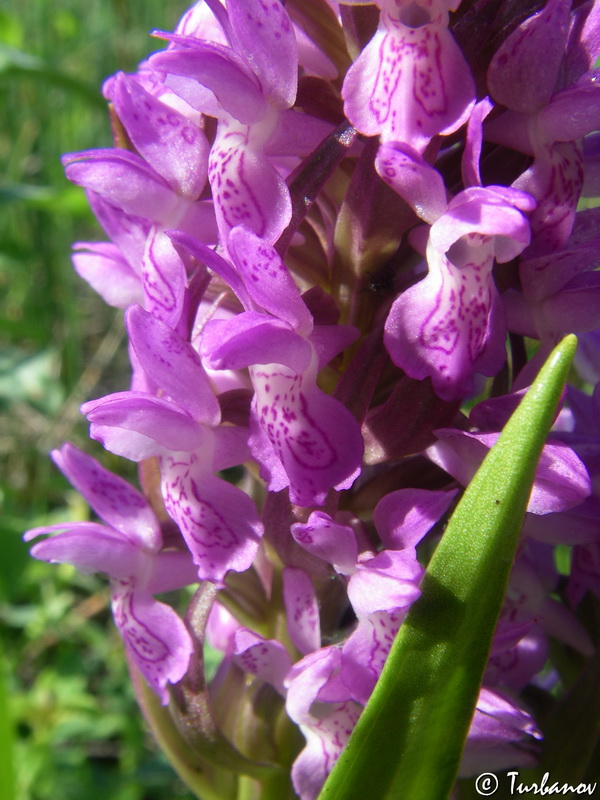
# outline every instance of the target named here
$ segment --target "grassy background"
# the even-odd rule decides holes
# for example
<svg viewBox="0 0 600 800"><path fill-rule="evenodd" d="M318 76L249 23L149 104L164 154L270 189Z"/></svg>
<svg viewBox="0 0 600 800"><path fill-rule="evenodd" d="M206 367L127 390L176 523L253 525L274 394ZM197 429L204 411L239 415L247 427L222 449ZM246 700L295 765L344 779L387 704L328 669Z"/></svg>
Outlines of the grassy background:
<svg viewBox="0 0 600 800"><path fill-rule="evenodd" d="M54 567L31 560L20 536L27 528L50 522L85 518L88 510L49 461L48 451L68 439L98 455L77 410L82 400L127 387L127 364L120 314L106 307L72 270L69 247L73 241L104 238L90 214L82 191L67 183L59 161L61 153L112 144L105 103L99 91L104 78L118 70L134 71L139 60L162 45L147 36L153 28L172 29L189 2L175 0L22 0L0 6L0 196L0 540L0 798L23 800L164 800L188 795L144 731L128 682L120 640L112 625L105 579L80 575L68 566ZM102 457L106 466L116 468L116 459Z"/></svg>

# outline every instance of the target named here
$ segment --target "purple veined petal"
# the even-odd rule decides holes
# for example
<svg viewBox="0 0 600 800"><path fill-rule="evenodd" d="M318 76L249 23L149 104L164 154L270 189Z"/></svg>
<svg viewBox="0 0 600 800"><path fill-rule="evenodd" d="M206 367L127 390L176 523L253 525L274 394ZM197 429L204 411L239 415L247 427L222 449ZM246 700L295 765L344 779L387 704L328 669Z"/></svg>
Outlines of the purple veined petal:
<svg viewBox="0 0 600 800"><path fill-rule="evenodd" d="M289 323L296 332L302 335L309 335L313 328L313 318L301 297L300 293L289 271L274 248L250 230L241 225L232 229L229 235L228 250L238 272L242 277L249 295L258 306L277 317Z"/></svg>
<svg viewBox="0 0 600 800"><path fill-rule="evenodd" d="M392 612L406 610L421 594L418 585L425 571L417 560L414 548L408 548L400 551L384 550L373 557L363 561L359 561L356 572L351 576L348 585L348 597L359 618L381 611Z"/></svg>
<svg viewBox="0 0 600 800"><path fill-rule="evenodd" d="M67 178L76 184L101 195L113 205L117 206L128 214L155 221L169 218L179 208L181 200L164 179L160 176L137 154L121 149L100 149L65 155L62 159Z"/></svg>
<svg viewBox="0 0 600 800"><path fill-rule="evenodd" d="M221 584L228 570L241 572L249 568L256 554L263 531L255 505L248 495L236 487L212 475L209 466L198 460L198 454L179 453L161 458L162 489L166 510L178 525L197 566L199 579Z"/></svg>
<svg viewBox="0 0 600 800"><path fill-rule="evenodd" d="M397 550L416 546L425 535L438 521L450 506L458 491L434 491L418 489L401 489L385 495L375 507L373 518L379 535L385 548Z"/></svg>
<svg viewBox="0 0 600 800"><path fill-rule="evenodd" d="M411 146L400 142L381 143L375 162L378 175L406 201L420 218L430 224L436 221L447 209L447 195L442 175L421 157L419 153Z"/></svg>
<svg viewBox="0 0 600 800"><path fill-rule="evenodd" d="M52 563L64 563L71 564L85 574L100 572L116 579L126 580L132 575L143 575L149 572L148 557L137 545L134 540L97 523L67 523L34 529L28 533L28 538L50 533L57 533L52 537L33 545L30 552L34 558Z"/></svg>
<svg viewBox="0 0 600 800"><path fill-rule="evenodd" d="M102 298L108 305L123 309L133 303L143 302L144 296L140 277L121 253L118 247L111 243L79 242L73 245L74 251L72 257L73 264L76 271Z"/></svg>
<svg viewBox="0 0 600 800"><path fill-rule="evenodd" d="M356 703L350 701L332 706L328 715L319 719L315 717L313 724L300 727L306 739L306 745L294 762L291 773L293 786L301 800L316 800L328 775L331 771L357 722L362 710Z"/></svg>
<svg viewBox="0 0 600 800"><path fill-rule="evenodd" d="M81 409L91 423L91 438L98 438L111 451L135 461L140 460L138 449L138 436L142 437L141 446L147 439L149 450L143 448L142 458L158 455L164 451L191 451L206 445L208 433L193 419L169 401L139 392L124 392L106 396L99 400L84 404ZM98 437L98 432L113 431L107 440L106 436Z"/></svg>
<svg viewBox="0 0 600 800"><path fill-rule="evenodd" d="M300 725L312 722L311 705L318 700L321 692L339 671L341 663L341 653L337 645L321 649L309 654L292 666L285 680L287 691L286 710L293 721Z"/></svg>
<svg viewBox="0 0 600 800"><path fill-rule="evenodd" d="M298 64L297 44L292 23L282 3L277 0L267 3L262 0L228 0L227 9L235 40L235 49L243 55L259 79L265 94L278 108L290 108L296 99Z"/></svg>
<svg viewBox="0 0 600 800"><path fill-rule="evenodd" d="M142 282L145 298L145 304L150 311L170 326L175 327L181 315L187 278L184 264L168 236L159 229L155 227L148 238L142 264Z"/></svg>
<svg viewBox="0 0 600 800"><path fill-rule="evenodd" d="M150 94L135 80L120 72L112 84L111 99L119 118L140 155L165 179L174 191L193 200L199 196L207 179L209 145L204 132L194 123Z"/></svg>
<svg viewBox="0 0 600 800"><path fill-rule="evenodd" d="M234 660L241 669L250 674L254 675L273 686L284 698L286 693L284 685L284 680L292 664L291 659L283 644L276 640L267 640L250 630L240 627L235 633Z"/></svg>
<svg viewBox="0 0 600 800"><path fill-rule="evenodd" d="M362 705L366 704L380 675L400 626L407 613L399 610L390 612L384 611L376 612L361 620L355 630L345 642L342 649L342 677L352 698Z"/></svg>
<svg viewBox="0 0 600 800"><path fill-rule="evenodd" d="M350 575L355 571L358 558L358 547L355 533L351 527L335 522L327 513L319 511L313 511L306 523L294 523L291 527L291 532L296 542L312 554L329 562L337 572L346 575Z"/></svg>
<svg viewBox="0 0 600 800"><path fill-rule="evenodd" d="M219 405L203 367L200 358L189 343L162 321L138 306L133 306L126 312L126 324L130 339L140 364L151 380L165 392L178 406L186 411L195 419L205 424L213 426L220 422L220 412Z"/></svg>
<svg viewBox="0 0 600 800"><path fill-rule="evenodd" d="M113 616L127 648L136 665L150 686L159 696L163 705L167 705L169 698L167 683L174 684L181 680L186 673L193 650L192 640L183 622L172 608L155 600L149 593L141 588L136 588L136 580L113 582L112 602Z"/></svg>
<svg viewBox="0 0 600 800"><path fill-rule="evenodd" d="M511 767L527 767L536 765L538 750L535 740L541 739L542 735L536 727L533 718L505 695L497 691L482 687L466 742L459 771L459 776L466 777L479 773L483 770L499 771Z"/></svg>
<svg viewBox="0 0 600 800"><path fill-rule="evenodd" d="M349 699L349 692L344 700L332 703L327 707L321 697L331 682L337 680L341 662L341 653L338 647L327 647L310 654L292 667L285 682L288 688L286 703L286 709L291 719L299 725L307 741L306 746L294 763L292 770L292 778L295 790L303 800L315 800L327 775L332 768L357 721L361 708Z"/></svg>
<svg viewBox="0 0 600 800"><path fill-rule="evenodd" d="M319 610L315 590L310 577L302 568L285 567L282 574L283 584L283 599L286 613L288 633L293 644L303 655L319 649L321 643Z"/></svg>
<svg viewBox="0 0 600 800"><path fill-rule="evenodd" d="M576 142L564 142L551 145L544 141L536 142L534 163L512 184L515 188L531 193L538 201L538 206L531 215L530 222L534 240L526 253L530 258L563 249L572 231L578 202L583 184L583 158L580 144Z"/></svg>
<svg viewBox="0 0 600 800"><path fill-rule="evenodd" d="M467 120L475 98L475 89L473 79L459 47L443 22L435 21L416 27L407 27L383 10L381 16L380 26L374 37L348 71L342 91L346 116L359 131L367 135L381 134L383 140L405 142L421 153L435 134L448 134L457 129Z"/></svg>
<svg viewBox="0 0 600 800"><path fill-rule="evenodd" d="M291 219L291 202L289 190L284 180L266 156L264 148L274 129L277 120L276 113L272 112L264 121L251 127L237 122L233 119L220 121L209 159L209 179L212 191L217 221L223 241L227 241L230 229L243 224L269 244L276 241Z"/></svg>
<svg viewBox="0 0 600 800"><path fill-rule="evenodd" d="M468 248L479 261L458 268L438 252L430 242L428 246L429 273L424 279L400 295L393 304L385 324L384 344L394 363L402 368L409 376L418 380L431 376L436 394L442 399L450 401L464 397L472 391L474 373L492 375L497 373L505 360L505 325L502 306L491 275L493 244L489 241L478 248Z"/></svg>
<svg viewBox="0 0 600 800"><path fill-rule="evenodd" d="M287 323L258 312L249 311L227 320L212 320L207 323L203 332L200 351L203 358L209 367L215 369L239 369L255 364L265 364L280 363L296 372L302 373L310 366L313 350L308 341L291 329Z"/></svg>
<svg viewBox="0 0 600 800"><path fill-rule="evenodd" d="M482 185L480 174L480 162L483 134L483 122L494 107L489 98L485 97L474 106L468 122L465 148L461 162L462 181L465 187Z"/></svg>
<svg viewBox="0 0 600 800"><path fill-rule="evenodd" d="M517 111L526 112L536 111L548 103L555 89L563 59L569 29L571 0L550 0L543 9L527 19L509 35L495 53L488 70L487 79L490 92L495 101Z"/></svg>
<svg viewBox="0 0 600 800"><path fill-rule="evenodd" d="M600 111L599 89L600 83L600 70L592 70L584 75L573 85L553 96L551 102L541 109L538 119L540 127L546 131L551 131L554 141L570 141L579 139L589 133L597 131L599 125Z"/></svg>
<svg viewBox="0 0 600 800"><path fill-rule="evenodd" d="M160 548L162 541L159 524L146 499L125 480L104 468L93 458L67 443L61 449L52 451L53 460L72 484L84 497L97 514L110 525L140 546L154 552Z"/></svg>
<svg viewBox="0 0 600 800"><path fill-rule="evenodd" d="M215 43L202 43L192 37L185 37L171 34L167 37L176 44L182 45L182 49L173 49L155 53L148 61L153 69L195 80L213 92L227 115L230 115L244 124L252 124L263 118L267 109L267 103L255 76L247 67L245 62L230 49ZM177 86L172 85L173 90L177 91ZM190 102L190 97L183 98Z"/></svg>
<svg viewBox="0 0 600 800"><path fill-rule="evenodd" d="M288 479L291 503L304 506L322 505L328 492L333 488L338 490L350 487L360 471L363 449L363 441L357 421L343 405L317 387L313 376L297 374L279 364L262 367L251 367L251 375L256 394L255 407L256 419L269 440L272 450L270 461L280 464ZM264 443L251 434L250 446L256 458L263 454ZM262 466L272 473L266 477L273 491L273 478L278 484L282 474L277 470L273 475L272 466L263 460Z"/></svg>

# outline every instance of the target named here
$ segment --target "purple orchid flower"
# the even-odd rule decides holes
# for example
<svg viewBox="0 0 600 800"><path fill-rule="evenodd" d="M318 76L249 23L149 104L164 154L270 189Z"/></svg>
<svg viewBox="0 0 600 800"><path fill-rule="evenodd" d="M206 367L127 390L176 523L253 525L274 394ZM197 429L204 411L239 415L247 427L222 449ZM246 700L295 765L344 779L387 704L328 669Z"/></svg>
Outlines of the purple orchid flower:
<svg viewBox="0 0 600 800"><path fill-rule="evenodd" d="M67 178L86 189L100 211L100 218L113 242L122 249L122 258L113 253L113 264L98 260L97 246L89 246L85 261L76 256L81 271L100 289L116 274L120 278L126 271L132 284L136 275L140 278L146 307L174 328L181 315L187 278L185 264L164 232L167 227L193 231L205 242L215 243L217 233L212 202L199 199L207 179L209 146L203 131L196 123L147 92L135 78L120 73L107 84L107 94L137 152L133 153L120 149L108 149L69 154L63 157ZM102 282L102 269L110 268L110 278ZM126 298L116 297L117 304L122 306Z"/></svg>
<svg viewBox="0 0 600 800"><path fill-rule="evenodd" d="M32 546L31 554L40 560L72 564L81 570L107 573L111 581L113 616L130 655L137 667L165 705L169 700L167 685L177 683L186 673L193 645L184 623L170 607L154 599L152 595L174 590L195 582L197 578L188 551L164 548L159 522L144 497L125 481L102 467L97 461L68 443L61 450L52 452L55 463L107 525L91 522L62 523L33 529L26 534L27 542L43 534L57 534Z"/></svg>
<svg viewBox="0 0 600 800"><path fill-rule="evenodd" d="M213 473L241 463L249 456L246 441L248 431L231 426L220 426L219 404L197 354L189 344L162 322L138 306L129 309L126 320L133 349L150 385L160 386L165 398L145 392L122 392L84 404L82 410L91 422L91 436L101 441L107 449L136 461L155 456L159 458L165 507L179 527L198 569L198 579L221 583L227 570L244 571L252 564L263 531L254 503L247 494Z"/></svg>
<svg viewBox="0 0 600 800"><path fill-rule="evenodd" d="M458 129L467 119L475 99L475 86L468 66L448 27L448 11L456 9L460 3L446 0L400 0L378 0L377 4L381 10L379 27L375 35L347 72L343 86L344 108L346 115L360 132L369 136L380 135L383 142L403 142L422 154L431 139L437 134L446 135Z"/></svg>
<svg viewBox="0 0 600 800"><path fill-rule="evenodd" d="M274 249L248 229L237 227L230 233L228 245L233 267L189 237L176 235L175 239L227 281L247 310L230 320L214 320L207 323L203 331L200 350L207 365L214 369L239 369L248 366L255 393L251 416L249 445L270 490L276 492L288 487L292 503L306 506L323 504L328 490L349 488L360 471L363 444L358 423L347 409L317 386L317 372L355 339L356 331L350 327L331 324L317 325L287 269Z"/></svg>
<svg viewBox="0 0 600 800"><path fill-rule="evenodd" d="M508 262L524 250L530 239L529 223L524 214L535 206L528 195L498 186L474 187L465 190L451 200L446 211L431 226L427 246L428 274L424 279L401 294L393 304L385 324L385 345L393 361L415 379L431 377L436 393L445 400L456 399L472 392L475 372L494 376L505 360L505 331L501 304L491 273L494 261Z"/></svg>
<svg viewBox="0 0 600 800"><path fill-rule="evenodd" d="M173 47L150 58L151 68L165 73L167 86L201 112L218 119L217 133L209 155L209 177L220 234L224 243L232 227L243 224L269 243L274 243L291 219L291 200L284 180L269 155L307 155L332 128L318 120L291 109L296 97L298 62L297 46L292 23L284 7L278 2L266 4L256 0L231 0L218 18L230 46L175 34L164 34Z"/></svg>
<svg viewBox="0 0 600 800"><path fill-rule="evenodd" d="M514 187L531 193L539 202L531 218L533 240L527 256L541 256L562 248L570 235L584 180L582 138L597 128L598 111L597 74L592 68L600 52L598 33L600 21L589 5L574 11L566 0L551 0L540 11L525 20L511 33L496 52L489 67L487 78L492 98L507 107L507 111L486 125L486 138L534 156L534 163L513 183Z"/></svg>

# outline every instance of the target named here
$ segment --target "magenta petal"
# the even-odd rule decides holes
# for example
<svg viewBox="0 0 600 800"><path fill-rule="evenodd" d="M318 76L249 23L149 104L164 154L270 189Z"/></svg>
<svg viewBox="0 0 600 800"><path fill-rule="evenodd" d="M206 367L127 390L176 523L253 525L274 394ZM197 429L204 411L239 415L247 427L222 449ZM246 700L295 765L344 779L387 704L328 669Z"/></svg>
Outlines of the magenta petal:
<svg viewBox="0 0 600 800"><path fill-rule="evenodd" d="M411 207L420 218L432 225L447 209L446 189L442 175L421 157L419 153L408 145L397 142L383 143L379 148L376 159L376 169L381 178L397 192Z"/></svg>
<svg viewBox="0 0 600 800"><path fill-rule="evenodd" d="M226 242L230 230L238 225L244 225L268 243L276 241L291 219L291 201L287 185L265 154L264 147L277 120L273 117L260 124L251 127L238 123L233 119L220 121L215 141L210 153L209 166L209 178L214 200L216 218L222 238Z"/></svg>
<svg viewBox="0 0 600 800"><path fill-rule="evenodd" d="M480 166L480 160L483 136L483 122L493 108L493 103L486 97L475 105L469 119L467 130L466 142L461 164L462 179L465 187L481 185Z"/></svg>
<svg viewBox="0 0 600 800"><path fill-rule="evenodd" d="M598 96L598 82L600 78L600 70L592 70L581 77L576 83L553 96L552 101L540 111L539 118L540 127L551 134L554 141L570 141L579 139L592 132L597 131L600 114L600 100Z"/></svg>
<svg viewBox="0 0 600 800"><path fill-rule="evenodd" d="M239 274L243 277L246 288L253 301L264 310L289 323L296 332L302 335L308 335L313 329L313 320L289 271L274 248L247 228L240 226L232 229L229 236L228 249Z"/></svg>
<svg viewBox="0 0 600 800"><path fill-rule="evenodd" d="M505 695L499 692L482 687L466 742L459 772L460 777L464 777L491 770L503 770L509 767L528 767L537 765L537 753L534 741L542 738L541 733L536 729L534 719Z"/></svg>
<svg viewBox="0 0 600 800"><path fill-rule="evenodd" d="M126 322L129 335L140 365L150 379L167 395L194 418L208 425L217 425L221 419L218 402L198 355L190 344L164 323L138 306L134 306L126 313Z"/></svg>
<svg viewBox="0 0 600 800"><path fill-rule="evenodd" d="M590 494L590 481L586 468L572 449L561 443L554 441L546 443L542 452L527 510L535 514L548 514L554 512L565 511L578 505ZM499 434L477 434L451 429L440 429L435 432L440 441L428 449L427 454L433 461L452 475L463 485L467 485L490 448L496 441Z"/></svg>
<svg viewBox="0 0 600 800"><path fill-rule="evenodd" d="M142 263L142 280L145 298L145 304L149 311L172 327L176 326L180 318L182 309L187 277L184 265L180 257L169 238L160 230L154 227L147 241Z"/></svg>
<svg viewBox="0 0 600 800"><path fill-rule="evenodd" d="M291 659L283 644L275 640L267 640L250 630L241 627L235 634L234 660L242 670L256 676L270 684L281 694L285 696L284 680L292 664Z"/></svg>
<svg viewBox="0 0 600 800"><path fill-rule="evenodd" d="M109 305L124 309L130 304L143 302L143 291L140 277L125 259L118 248L114 245L109 243L81 243L74 244L74 251L72 259L75 270L102 298Z"/></svg>
<svg viewBox="0 0 600 800"><path fill-rule="evenodd" d="M361 713L361 708L356 703L349 701L334 705L326 716L319 718L315 717L314 724L300 727L306 738L306 745L294 762L292 769L292 780L294 788L301 800L316 800L328 775L339 757Z"/></svg>
<svg viewBox="0 0 600 800"><path fill-rule="evenodd" d="M201 340L201 353L208 367L214 369L239 369L255 364L265 364L280 363L297 372L304 372L310 364L313 349L306 340L290 329L288 324L265 314L257 312L246 312L226 320L213 320L207 323Z"/></svg>
<svg viewBox="0 0 600 800"><path fill-rule="evenodd" d="M354 343L360 336L358 329L350 325L316 325L309 338L311 344L314 348L317 357L319 370L327 364L347 347Z"/></svg>
<svg viewBox="0 0 600 800"><path fill-rule="evenodd" d="M424 572L417 559L413 547L400 551L384 550L372 558L359 562L356 573L350 577L348 588L348 596L358 616L366 616L379 611L393 612L407 609L421 594L418 585Z"/></svg>
<svg viewBox="0 0 600 800"><path fill-rule="evenodd" d="M169 699L167 684L179 682L186 673L193 648L191 638L183 622L172 608L153 599L147 591L135 589L135 582L116 582L113 586L112 605L115 622L136 665L153 690L160 696L162 702L165 706Z"/></svg>
<svg viewBox="0 0 600 800"><path fill-rule="evenodd" d="M170 592L198 582L197 569L188 550L168 550L159 551L154 560L154 568L147 585L148 591L152 594L158 594Z"/></svg>
<svg viewBox="0 0 600 800"><path fill-rule="evenodd" d="M104 573L112 578L124 580L143 571L147 556L129 538L96 523L62 523L57 525L35 529L29 532L28 538L49 533L57 534L32 546L31 555L35 558L52 563L65 563L74 565L80 571L87 574L95 572Z"/></svg>
<svg viewBox="0 0 600 800"><path fill-rule="evenodd" d="M381 499L374 510L374 521L379 535L385 548L398 550L410 547L415 547L418 543L448 509L457 492L433 491L421 489L401 489L388 494Z"/></svg>
<svg viewBox="0 0 600 800"><path fill-rule="evenodd" d="M421 153L435 134L447 134L455 130L466 121L475 98L474 83L461 51L447 28L437 21L415 28L404 25L382 10L380 28L347 73L342 92L345 102L344 108L347 116L360 132L369 135L381 134L383 141L397 141L407 143Z"/></svg>
<svg viewBox="0 0 600 800"><path fill-rule="evenodd" d="M296 39L291 21L283 5L279 2L266 3L262 0L229 0L227 8L235 38L236 50L242 53L259 79L266 95L280 108L287 108L292 106L296 97L298 62Z"/></svg>
<svg viewBox="0 0 600 800"><path fill-rule="evenodd" d="M386 320L384 340L386 348L395 364L405 370L410 377L420 380L431 376L436 394L442 399L452 401L472 392L474 373L495 374L501 367L505 357L505 337L501 304L490 274L492 263L490 259L476 271L470 268L458 269L445 257L440 258L430 246L428 250L430 263L436 262L436 267L420 282L407 290L396 299Z"/></svg>
<svg viewBox="0 0 600 800"><path fill-rule="evenodd" d="M358 557L358 548L355 534L351 527L337 523L325 512L313 511L306 523L294 523L291 527L291 532L295 540L305 549L312 554L329 562L337 572L347 575L352 574L355 570Z"/></svg>
<svg viewBox="0 0 600 800"><path fill-rule="evenodd" d="M164 449L174 451L190 451L202 446L205 442L205 435L201 426L187 414L168 401L138 392L126 392L110 395L82 406L82 412L86 414L91 424L91 431L93 438L99 438L108 449L135 461L139 460L135 433L140 435L151 442L150 448L151 452L141 456L158 455ZM113 437L109 438L96 436L101 430L113 429ZM112 438L117 436L122 432L122 439ZM130 440L127 435L130 431L133 435Z"/></svg>
<svg viewBox="0 0 600 800"><path fill-rule="evenodd" d="M197 567L199 579L220 583L229 570L241 572L249 568L256 554L263 531L255 505L248 495L233 485L207 472L196 456L181 453L176 456L165 456L162 460L162 489L167 511L179 526Z"/></svg>
<svg viewBox="0 0 600 800"><path fill-rule="evenodd" d="M563 59L569 29L571 0L550 0L543 9L527 19L509 35L495 53L489 67L487 79L491 94L495 101L517 111L528 112L536 111L548 103L555 89Z"/></svg>
<svg viewBox="0 0 600 800"><path fill-rule="evenodd" d="M273 463L279 463L289 482L290 498L293 503L304 506L321 505L330 489L349 488L360 471L363 449L363 441L357 421L341 403L321 391L308 375L299 375L282 366L272 365L264 368L252 367L251 374L256 393L256 411L257 419L272 448ZM263 444L252 434L250 445L256 457L260 457ZM272 474L268 478L269 482L276 476Z"/></svg>
<svg viewBox="0 0 600 800"><path fill-rule="evenodd" d="M159 221L170 216L177 208L181 201L165 180L161 177L138 155L125 150L109 149L101 149L65 155L62 159L67 177L76 184L98 193L127 213L147 219Z"/></svg>
<svg viewBox="0 0 600 800"><path fill-rule="evenodd" d="M353 699L365 706L370 697L383 668L401 624L406 615L404 611L396 611L390 612L382 611L373 613L360 621L357 627L343 645L342 654L342 677Z"/></svg>
<svg viewBox="0 0 600 800"><path fill-rule="evenodd" d="M236 271L232 268L230 264L213 250L193 236L178 230L167 232L172 241L186 249L192 256L222 278L236 295L244 307L248 309L252 308L252 304L246 290L244 283Z"/></svg>
<svg viewBox="0 0 600 800"><path fill-rule="evenodd" d="M132 541L151 550L158 550L161 544L161 536L158 522L146 499L125 480L106 469L97 461L70 444L66 444L59 450L54 450L52 454L55 463L101 518Z"/></svg>
<svg viewBox="0 0 600 800"><path fill-rule="evenodd" d="M321 645L319 611L316 594L310 576L301 568L285 567L283 571L283 597L286 613L288 633L292 642L301 653L307 654L318 649Z"/></svg>
<svg viewBox="0 0 600 800"><path fill-rule="evenodd" d="M138 152L169 184L177 193L195 200L203 189L207 176L208 153L209 149L207 139L201 128L174 109L166 105L145 90L138 81L120 72L111 84L111 98L119 119L126 129Z"/></svg>
<svg viewBox="0 0 600 800"><path fill-rule="evenodd" d="M194 38L171 35L170 38L178 44L184 44L183 49L172 49L156 53L150 58L149 63L153 69L195 80L213 92L226 112L244 124L250 124L259 120L265 115L267 105L257 81L242 59L229 48L218 44L201 42ZM172 87L177 93L177 86Z"/></svg>

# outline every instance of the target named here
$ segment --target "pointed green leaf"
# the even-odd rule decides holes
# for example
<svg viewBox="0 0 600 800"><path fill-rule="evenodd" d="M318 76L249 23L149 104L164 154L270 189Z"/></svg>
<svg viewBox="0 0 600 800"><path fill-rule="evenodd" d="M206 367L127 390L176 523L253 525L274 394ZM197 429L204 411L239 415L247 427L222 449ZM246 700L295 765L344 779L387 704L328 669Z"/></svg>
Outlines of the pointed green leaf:
<svg viewBox="0 0 600 800"><path fill-rule="evenodd" d="M415 603L400 630L374 693L320 796L320 800L364 800L367 796L383 800L445 800L450 793L459 764L515 553L537 463L552 422L576 347L575 336L569 336L555 349L472 480L455 511L427 569L421 598Z"/></svg>

